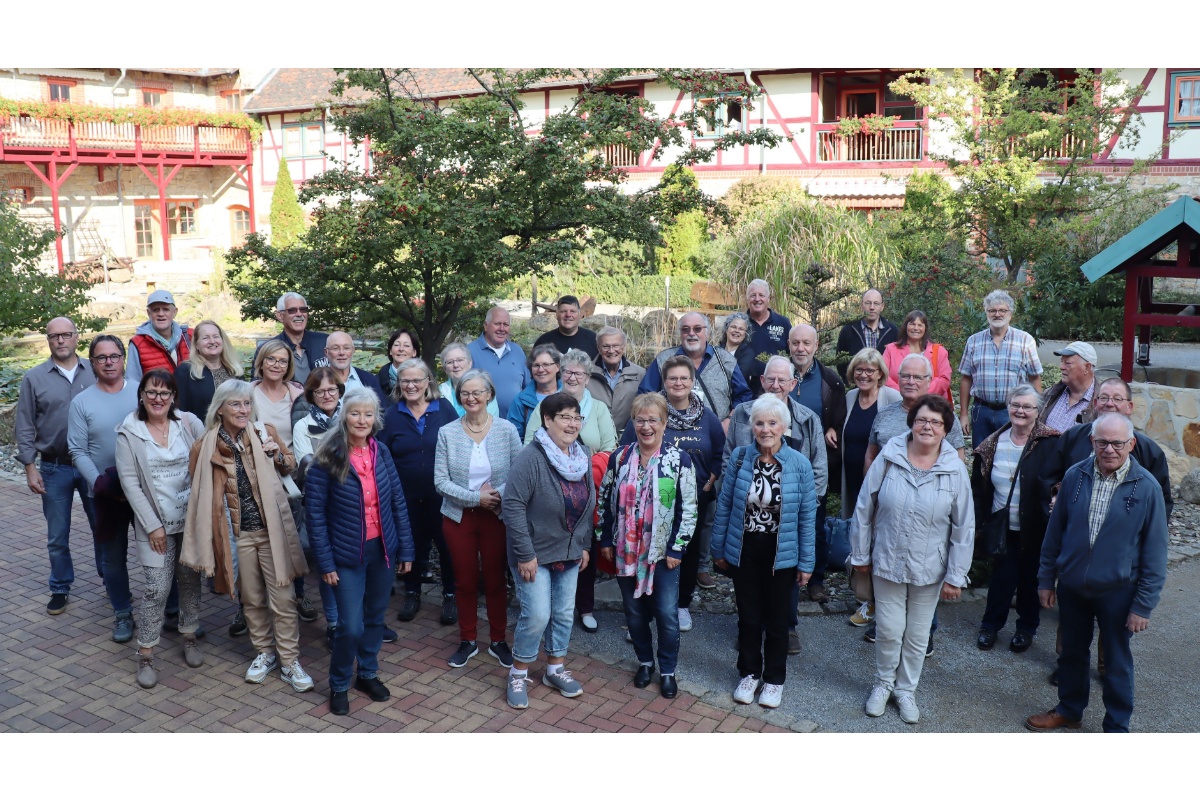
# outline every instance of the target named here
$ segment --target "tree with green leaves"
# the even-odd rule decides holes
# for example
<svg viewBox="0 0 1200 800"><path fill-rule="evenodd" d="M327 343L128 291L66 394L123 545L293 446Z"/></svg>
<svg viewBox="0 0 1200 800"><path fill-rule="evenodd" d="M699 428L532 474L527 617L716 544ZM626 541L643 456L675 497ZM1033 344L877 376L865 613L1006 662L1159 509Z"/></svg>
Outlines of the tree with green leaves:
<svg viewBox="0 0 1200 800"><path fill-rule="evenodd" d="M56 240L54 228L42 229L21 218L17 205L0 200L0 336L40 329L53 318L60 316L71 317L79 330L94 330L104 321L81 313L80 309L90 301L87 292L90 282L81 278L61 277L56 273L45 271L39 263L40 258Z"/></svg>
<svg viewBox="0 0 1200 800"><path fill-rule="evenodd" d="M293 245L303 234L305 227L305 216L292 180L286 158L280 158L276 182L272 195L269 218L271 226L271 242L277 248L287 248Z"/></svg>
<svg viewBox="0 0 1200 800"><path fill-rule="evenodd" d="M946 163L960 188L946 199L950 228L989 259L1003 266L1008 282L1016 282L1021 269L1040 259L1057 238L1053 229L1059 221L1105 208L1132 191L1129 180L1156 156L1136 162L1117 179L1087 168L1095 157L1118 142L1121 147L1137 148L1142 120L1134 104L1144 90L1123 82L1114 71L1078 70L1064 77L1047 69L924 70L908 74L890 84L891 91L928 108L928 155Z"/></svg>
<svg viewBox="0 0 1200 800"><path fill-rule="evenodd" d="M679 152L675 162L685 166L711 160L717 151L744 145L774 146L781 137L760 126L747 133L729 128L716 139L693 142L702 124L715 125L716 103L697 103L678 113L663 114L646 99L610 88L641 69L468 69L465 73L478 89L450 102L433 102L420 90L421 71L407 68L341 69L332 94L356 99L334 122L356 143L370 141L373 164L369 173L342 167L307 181L300 198L315 203L314 222L301 239L302 247L280 249L255 236L230 253L229 279L246 315L267 318L273 309L269 300L288 288L301 292L315 310L314 323L328 327L406 326L420 332L424 353L436 353L469 305L482 302L496 286L524 275L545 274L588 245L620 248L625 241L651 247L659 243L659 223L692 208L716 206L699 192L663 193L656 187L636 192L622 191L628 176L612 156L616 152L650 153L655 160L667 149ZM698 97L722 95L723 101L751 106L759 91L737 75L698 70L654 69L655 80ZM579 91L529 132L523 93L545 85L571 85Z"/></svg>

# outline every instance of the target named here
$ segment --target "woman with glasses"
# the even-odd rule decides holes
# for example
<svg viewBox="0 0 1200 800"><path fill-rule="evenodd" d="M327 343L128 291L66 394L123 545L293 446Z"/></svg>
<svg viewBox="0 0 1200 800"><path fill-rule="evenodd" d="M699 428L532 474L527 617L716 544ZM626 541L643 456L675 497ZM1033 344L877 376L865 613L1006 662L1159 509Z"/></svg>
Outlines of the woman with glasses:
<svg viewBox="0 0 1200 800"><path fill-rule="evenodd" d="M411 330L401 328L392 332L388 341L386 351L389 361L379 371L377 375L384 397L390 397L393 393L396 383L398 366L408 360L414 358L419 358L421 354L421 342Z"/></svg>
<svg viewBox="0 0 1200 800"><path fill-rule="evenodd" d="M455 624L458 618L455 590L455 576L450 554L442 532L440 500L434 481L436 447L440 428L458 421L459 416L448 401L440 397L432 371L422 359L413 358L399 365L397 382L393 395L395 400L384 414L383 430L378 439L391 453L403 490L416 548L414 568L404 575L405 600L397 619L407 622L413 620L420 610L422 577L428 568L430 546L438 550L443 598L440 622L444 625Z"/></svg>
<svg viewBox="0 0 1200 800"><path fill-rule="evenodd" d="M463 375L473 368L473 359L467 346L461 343L456 342L448 345L443 349L439 358L449 379L438 386L439 395L452 405L457 414L462 417L466 411L457 398L457 387ZM487 405L486 412L494 416L498 414L498 406L494 398Z"/></svg>
<svg viewBox="0 0 1200 800"><path fill-rule="evenodd" d="M847 384L855 386L846 395L846 420L838 440L841 453L842 473L841 484L843 488L842 499L843 517L847 519L853 511L863 481L865 460L872 425L879 411L902 400L900 392L890 386L890 370L876 348L863 348L852 358L846 372Z"/></svg>
<svg viewBox="0 0 1200 800"><path fill-rule="evenodd" d="M509 569L513 574L520 611L514 634L513 663L506 685L506 700L512 709L528 708L528 672L544 641L548 664L541 682L566 697L576 697L583 693L582 685L564 668L573 622L575 590L579 569L588 565L596 495L589 450L577 440L583 423L578 400L562 391L544 400L539 407L542 425L533 442L514 458L503 494L502 515L508 532L507 549Z"/></svg>
<svg viewBox="0 0 1200 800"><path fill-rule="evenodd" d="M625 619L640 664L633 679L636 689L648 686L655 667L650 621L656 621L661 695L669 700L677 695L676 669L679 648L680 620L686 609L679 597L682 564L687 564L689 547L698 520L696 471L689 453L664 440L672 411L661 394L642 394L633 399L630 424L636 432L636 441L622 446L611 456L599 494L599 547L616 566L616 578L622 594ZM679 356L668 360L665 371L668 399L674 360L682 359L692 366L690 358ZM720 432L720 424L710 410L703 408Z"/></svg>
<svg viewBox="0 0 1200 800"><path fill-rule="evenodd" d="M763 393L761 383L757 378L763 374L764 363L757 359L749 334L750 319L746 312L738 311L726 316L719 345L733 355L755 397Z"/></svg>
<svg viewBox="0 0 1200 800"><path fill-rule="evenodd" d="M544 344L534 347L529 356L528 363L533 382L527 385L514 399L510 405L507 417L508 421L514 425L520 438L524 441L527 426L531 419L536 420L532 413L535 407L545 398L561 390L562 382L559 377L561 354L553 345Z"/></svg>
<svg viewBox="0 0 1200 800"><path fill-rule="evenodd" d="M887 368L886 385L895 391L900 389L898 374L901 363L910 353L926 356L933 368L933 375L928 392L947 398L953 403L952 396L950 391L952 374L947 349L932 340L929 330L928 316L922 310L913 310L906 317L900 327L900 335L898 341L890 343L883 349L882 356Z"/></svg>
<svg viewBox="0 0 1200 800"><path fill-rule="evenodd" d="M226 334L216 322L206 319L195 326L192 333L192 347L187 361L177 366L174 371L178 392L175 403L179 411L192 413L200 419L205 418L215 390L225 381L232 378L242 379L243 370L238 354L232 346Z"/></svg>
<svg viewBox="0 0 1200 800"><path fill-rule="evenodd" d="M1004 527L1006 545L1005 552L992 558L993 570L989 580L987 601L977 639L978 649L991 650L995 644L998 632L1004 628L1015 592L1017 617L1015 632L1008 647L1012 652L1021 653L1029 649L1041 621L1037 578L1041 547L1049 517L1049 502L1055 479L1052 475L1061 433L1038 421L1044 399L1030 384L1024 383L1013 389L1008 398L1009 421L975 448L972 475L972 488L975 501L975 516L982 530L996 524Z"/></svg>
<svg viewBox="0 0 1200 800"><path fill-rule="evenodd" d="M265 424L270 424L279 432L281 443L290 450L292 446L292 407L296 400L304 395L304 389L293 381L294 367L291 348L281 340L267 340L259 349L254 359L254 374L261 376L251 384L255 407L256 419Z"/></svg>
<svg viewBox="0 0 1200 800"><path fill-rule="evenodd" d="M927 394L917 399L907 415L911 433L888 440L868 471L854 511L855 526L851 527L851 563L857 572L871 575L875 604L876 640L876 676L864 709L869 717L881 717L890 698L895 700L901 720L912 725L920 720L914 696L925 660L931 624L939 597L949 601L959 597L972 561L975 521L966 468L945 437L954 420L953 406L939 395Z"/></svg>

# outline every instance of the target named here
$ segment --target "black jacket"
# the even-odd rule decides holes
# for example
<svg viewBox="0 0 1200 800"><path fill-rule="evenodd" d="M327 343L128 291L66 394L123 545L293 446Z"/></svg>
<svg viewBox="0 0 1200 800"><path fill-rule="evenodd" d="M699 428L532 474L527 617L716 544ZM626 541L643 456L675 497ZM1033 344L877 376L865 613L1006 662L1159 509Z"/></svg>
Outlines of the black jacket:
<svg viewBox="0 0 1200 800"><path fill-rule="evenodd" d="M178 410L192 413L204 421L215 391L214 380L212 372L206 365L203 369L202 378L194 379L191 375L191 364L188 360L175 367L174 375L177 387L177 397L176 406Z"/></svg>
<svg viewBox="0 0 1200 800"><path fill-rule="evenodd" d="M1090 439L1091 423L1083 423L1072 427L1060 436L1059 445L1052 460L1050 476L1056 486L1061 482L1067 470L1073 465L1094 455ZM1131 456L1150 473L1161 487L1165 505L1166 516L1170 517L1173 507L1168 461L1160 446L1143 433L1135 431L1135 446Z"/></svg>
<svg viewBox="0 0 1200 800"><path fill-rule="evenodd" d="M851 323L843 325L839 333L836 358L837 370L839 375L844 375L847 368L853 356L866 346L863 337L861 326L862 319L858 319ZM881 332L877 348L881 355L886 345L898 341L899 334L897 325L883 317L879 320Z"/></svg>
<svg viewBox="0 0 1200 800"><path fill-rule="evenodd" d="M1038 422L1032 433L1026 447L1018 476L1020 491L1018 512L1020 528L1020 551L1040 550L1049 516L1049 502L1053 488L1059 479L1050 477L1058 450L1058 432ZM1007 423L975 448L971 480L977 530L991 518L995 494L991 473L998 439L1003 432L1011 428L1011 423Z"/></svg>

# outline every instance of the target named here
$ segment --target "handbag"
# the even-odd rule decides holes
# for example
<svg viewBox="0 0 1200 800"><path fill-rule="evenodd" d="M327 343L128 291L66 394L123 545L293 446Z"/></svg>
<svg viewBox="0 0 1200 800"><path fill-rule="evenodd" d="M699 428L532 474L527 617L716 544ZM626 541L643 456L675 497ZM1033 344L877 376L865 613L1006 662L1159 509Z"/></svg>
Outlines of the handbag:
<svg viewBox="0 0 1200 800"><path fill-rule="evenodd" d="M861 572L855 569L851 562L851 557L848 552L845 561L845 566L848 577L848 584L854 594L857 601L861 603L874 603L872 576L871 570ZM874 546L874 522L878 504L878 497L887 476L891 462L885 460L884 472L878 489L872 493L872 512L871 516L872 528L872 534L871 551Z"/></svg>
<svg viewBox="0 0 1200 800"><path fill-rule="evenodd" d="M1029 448L1027 443L1018 461L1007 498L1003 507L997 511L993 512L983 527L982 547L978 547L982 541L977 531L976 545L977 555L991 557L1007 555L1007 536L1009 528L1009 515L1011 501L1024 459Z"/></svg>
<svg viewBox="0 0 1200 800"><path fill-rule="evenodd" d="M935 372L937 367L939 353L942 348L941 344L933 343L931 351L932 361L932 366ZM951 386L948 386L941 395L947 399L953 408L954 402Z"/></svg>

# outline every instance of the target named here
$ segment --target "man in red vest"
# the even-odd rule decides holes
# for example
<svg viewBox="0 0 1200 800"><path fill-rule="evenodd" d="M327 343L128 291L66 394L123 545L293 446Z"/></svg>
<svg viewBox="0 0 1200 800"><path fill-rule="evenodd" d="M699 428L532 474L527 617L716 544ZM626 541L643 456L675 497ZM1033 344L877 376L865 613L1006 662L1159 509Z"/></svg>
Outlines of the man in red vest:
<svg viewBox="0 0 1200 800"><path fill-rule="evenodd" d="M177 309L172 294L165 290L156 290L149 295L147 309L148 321L139 326L129 345L125 379L138 384L144 373L156 368L164 368L173 373L176 366L188 359L191 341L190 330L174 321Z"/></svg>

